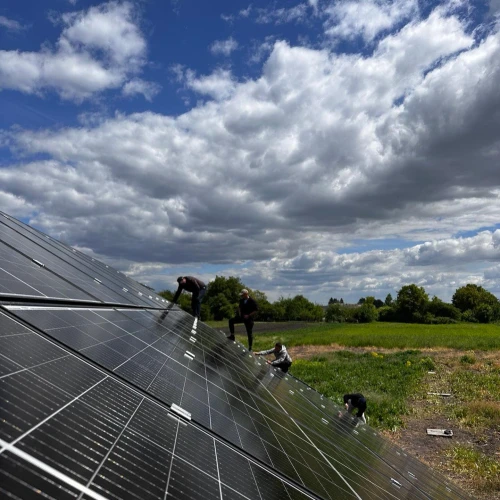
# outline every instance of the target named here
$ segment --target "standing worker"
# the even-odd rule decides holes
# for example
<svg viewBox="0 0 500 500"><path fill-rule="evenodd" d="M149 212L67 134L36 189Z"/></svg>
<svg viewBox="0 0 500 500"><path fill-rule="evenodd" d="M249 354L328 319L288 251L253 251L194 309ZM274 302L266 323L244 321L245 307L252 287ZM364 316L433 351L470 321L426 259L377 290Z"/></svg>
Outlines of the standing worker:
<svg viewBox="0 0 500 500"><path fill-rule="evenodd" d="M356 409L358 410L357 414L357 418L366 424L366 419L364 413L366 411L367 405L365 397L359 393L354 394L344 394L343 398L345 406L348 412L351 413Z"/></svg>
<svg viewBox="0 0 500 500"><path fill-rule="evenodd" d="M229 320L229 327L230 333L229 340L235 340L234 333L234 325L238 323L243 323L245 326L247 334L249 347L249 351L252 351L253 337L253 331L254 321L253 317L258 313L258 306L254 299L251 298L247 289L243 289L240 294L240 299L238 307L238 315Z"/></svg>
<svg viewBox="0 0 500 500"><path fill-rule="evenodd" d="M192 295L191 304L193 314L197 319L201 320L200 315L201 305L201 301L206 292L206 285L200 280L194 277L190 276L182 276L178 277L177 281L179 285L177 290L172 301L174 305L175 304L183 290L190 291Z"/></svg>
<svg viewBox="0 0 500 500"><path fill-rule="evenodd" d="M275 345L275 347L268 350L261 351L254 353L257 355L261 355L274 354L275 360L271 361L267 360L267 363L275 367L279 368L286 373L292 364L292 359L288 353L285 346L278 342Z"/></svg>

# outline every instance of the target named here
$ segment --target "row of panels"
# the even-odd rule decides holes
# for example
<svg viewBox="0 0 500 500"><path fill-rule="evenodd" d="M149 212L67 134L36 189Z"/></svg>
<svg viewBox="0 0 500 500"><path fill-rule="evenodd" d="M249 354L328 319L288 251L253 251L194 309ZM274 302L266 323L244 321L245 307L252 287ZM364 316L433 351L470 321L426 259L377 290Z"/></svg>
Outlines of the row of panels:
<svg viewBox="0 0 500 500"><path fill-rule="evenodd" d="M440 481L429 481L422 487L422 472L415 467L400 468L401 464L410 465L407 458L393 454L381 459L385 449L371 450L375 438L366 432L367 426L358 431L350 423L319 409L304 397L312 392L306 388L293 385L293 379L272 370L237 343L228 342L223 335L201 324L193 329L193 318L180 311L162 315L145 311L70 309L26 307L11 307L10 311L37 328L168 405L177 404L189 412L194 420L304 488L323 498L333 498L339 490L347 498L453 498L451 489Z"/></svg>
<svg viewBox="0 0 500 500"><path fill-rule="evenodd" d="M2 398L0 409L0 491L3 496L14 498L77 498L83 494L85 498L150 499L176 498L209 499L236 499L251 498L304 500L312 497L210 434L181 419L166 408L47 340L7 315L0 312L1 340L16 338L23 342L15 350L13 341L0 355L0 391Z"/></svg>
<svg viewBox="0 0 500 500"><path fill-rule="evenodd" d="M67 301L84 301L158 308L166 307L166 301L152 291L106 265L79 252L11 218L5 214L0 213L0 297L51 299Z"/></svg>

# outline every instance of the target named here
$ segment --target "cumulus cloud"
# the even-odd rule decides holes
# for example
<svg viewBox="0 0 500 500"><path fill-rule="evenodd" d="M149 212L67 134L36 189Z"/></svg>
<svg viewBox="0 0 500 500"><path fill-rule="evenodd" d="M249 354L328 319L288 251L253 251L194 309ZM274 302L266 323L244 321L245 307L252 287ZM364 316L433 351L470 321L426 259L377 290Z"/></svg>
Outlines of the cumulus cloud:
<svg viewBox="0 0 500 500"><path fill-rule="evenodd" d="M21 211L23 199L29 214L32 207L44 207L33 216L33 222L55 236L125 262L147 266L196 265L207 262L230 266L251 285L273 294L304 291L312 298L331 297L333 287L345 295L382 294L414 281L436 295L466 281L488 282L499 259L499 231L487 231L468 238L457 238L457 229L474 231L497 224L500 216L498 168L500 145L498 138L500 99L500 34L495 30L477 44L460 17L436 8L431 14L377 40L369 55L345 54L275 42L258 78L239 81L228 71L220 69L202 77L187 68L176 67L179 81L198 94L209 98L178 117L149 113L119 115L77 127L40 131L16 131L7 136L13 154L20 150L25 155L0 172L1 200ZM398 239L397 250L386 247L391 239ZM87 43L103 43L96 36Z"/></svg>
<svg viewBox="0 0 500 500"><path fill-rule="evenodd" d="M149 82L138 78L134 78L128 82L124 85L122 91L123 95L127 96L131 96L137 94L142 94L147 101L152 101L155 96L161 91L161 86L154 82Z"/></svg>
<svg viewBox="0 0 500 500"><path fill-rule="evenodd" d="M361 37L368 41L372 41L380 32L388 30L402 22L413 17L418 10L418 0L396 0L388 2L380 0L354 0L356 1L337 2L333 3L323 10L327 18L325 25L325 32L328 36L341 39L350 39Z"/></svg>
<svg viewBox="0 0 500 500"><path fill-rule="evenodd" d="M82 100L102 91L121 87L130 76L140 71L145 62L146 43L139 29L132 4L128 2L110 2L82 11L63 14L59 20L64 28L54 48L44 48L38 52L0 51L0 89L14 89L25 93L36 94L48 90L55 90L64 99Z"/></svg>
<svg viewBox="0 0 500 500"><path fill-rule="evenodd" d="M238 48L238 42L231 37L225 40L219 40L215 41L211 44L210 49L211 53L215 55L220 55L229 56L232 52Z"/></svg>
<svg viewBox="0 0 500 500"><path fill-rule="evenodd" d="M230 71L219 69L208 75L197 77L193 71L187 71L186 76L186 86L197 93L212 97L217 100L222 100L228 98L233 92L235 88L235 82L234 82Z"/></svg>

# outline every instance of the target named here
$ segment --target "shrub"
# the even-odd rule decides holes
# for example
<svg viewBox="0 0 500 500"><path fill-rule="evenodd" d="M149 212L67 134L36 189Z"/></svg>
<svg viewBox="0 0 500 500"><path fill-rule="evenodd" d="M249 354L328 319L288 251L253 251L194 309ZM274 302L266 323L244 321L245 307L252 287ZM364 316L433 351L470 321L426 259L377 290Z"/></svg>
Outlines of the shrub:
<svg viewBox="0 0 500 500"><path fill-rule="evenodd" d="M382 322L391 322L396 321L396 312L394 308L390 306L383 306L378 309L378 320Z"/></svg>
<svg viewBox="0 0 500 500"><path fill-rule="evenodd" d="M356 313L355 318L361 323L367 323L372 322L377 320L378 316L378 312L376 308L373 304L368 303L364 303L360 308L356 309Z"/></svg>

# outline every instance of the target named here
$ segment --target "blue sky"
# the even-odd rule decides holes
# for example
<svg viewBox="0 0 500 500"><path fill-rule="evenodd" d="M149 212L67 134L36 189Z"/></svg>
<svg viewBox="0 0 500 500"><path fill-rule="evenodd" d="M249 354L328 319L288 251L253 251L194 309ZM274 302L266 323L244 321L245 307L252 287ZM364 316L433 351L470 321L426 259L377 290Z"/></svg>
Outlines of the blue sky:
<svg viewBox="0 0 500 500"><path fill-rule="evenodd" d="M500 262L499 157L500 1L450 0L443 2L360 0L307 0L294 2L166 0L114 1L55 0L46 2L5 0L0 9L0 209L124 271L159 290L173 288L178 274L194 274L209 282L217 274L240 276L247 286L266 292L271 300L300 293L321 304L334 296L352 302L367 294L382 298L413 282L425 287L428 293L449 300L457 287L472 281L499 295Z"/></svg>

